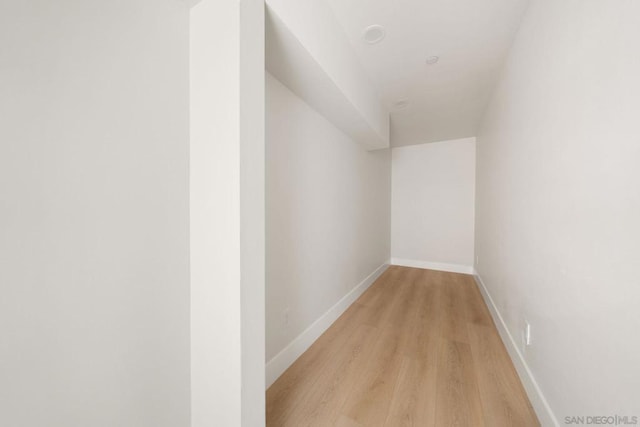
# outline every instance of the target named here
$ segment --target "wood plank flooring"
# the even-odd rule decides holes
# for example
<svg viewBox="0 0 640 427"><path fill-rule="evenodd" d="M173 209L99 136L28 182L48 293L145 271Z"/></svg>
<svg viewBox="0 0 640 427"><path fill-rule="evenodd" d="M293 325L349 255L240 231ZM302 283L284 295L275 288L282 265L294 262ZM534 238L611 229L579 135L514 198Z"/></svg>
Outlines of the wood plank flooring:
<svg viewBox="0 0 640 427"><path fill-rule="evenodd" d="M370 427L381 426L398 427L411 426L430 427L453 426L492 427L511 426L524 427L540 425L531 406L472 276L428 270L392 266L282 375L267 391L267 426Z"/></svg>

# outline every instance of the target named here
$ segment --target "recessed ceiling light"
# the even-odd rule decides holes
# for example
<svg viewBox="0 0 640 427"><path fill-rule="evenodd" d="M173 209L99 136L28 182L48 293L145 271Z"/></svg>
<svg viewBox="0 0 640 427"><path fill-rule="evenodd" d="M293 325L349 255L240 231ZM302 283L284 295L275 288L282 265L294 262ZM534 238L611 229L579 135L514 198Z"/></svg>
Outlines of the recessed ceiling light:
<svg viewBox="0 0 640 427"><path fill-rule="evenodd" d="M374 44L378 43L383 40L386 34L384 27L380 25L371 25L364 29L363 38L366 43L370 44Z"/></svg>
<svg viewBox="0 0 640 427"><path fill-rule="evenodd" d="M435 64L439 61L439 57L437 56L431 56L426 59L426 64L430 65L434 65Z"/></svg>
<svg viewBox="0 0 640 427"><path fill-rule="evenodd" d="M396 108L401 109L406 108L409 104L409 100L407 99L402 99L395 102L394 105Z"/></svg>

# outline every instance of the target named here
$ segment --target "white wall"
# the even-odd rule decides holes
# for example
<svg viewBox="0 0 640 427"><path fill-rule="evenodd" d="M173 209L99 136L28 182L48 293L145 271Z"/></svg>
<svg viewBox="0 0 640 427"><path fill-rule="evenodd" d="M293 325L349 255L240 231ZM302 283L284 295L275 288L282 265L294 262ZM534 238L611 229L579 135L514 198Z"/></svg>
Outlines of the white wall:
<svg viewBox="0 0 640 427"><path fill-rule="evenodd" d="M472 272L474 251L475 143L475 137L456 140L402 147L392 148L392 227L391 250L393 264L468 273Z"/></svg>
<svg viewBox="0 0 640 427"><path fill-rule="evenodd" d="M240 4L240 77L240 198L241 216L240 220L241 268L241 365L242 369L241 388L241 421L243 427L260 427L265 425L265 345L266 229L266 212L265 197L266 177L265 154L266 150L265 119L265 5L263 0L242 0ZM218 420L214 420L207 425L218 424Z"/></svg>
<svg viewBox="0 0 640 427"><path fill-rule="evenodd" d="M193 427L204 427L217 420L224 425L240 425L241 414L240 233L240 100L239 93L240 71L239 49L240 27L239 2L231 0L220 1L204 0L191 9L190 31L191 139L190 151L191 311L191 379L192 391L191 410Z"/></svg>
<svg viewBox="0 0 640 427"><path fill-rule="evenodd" d="M351 140L274 78L267 74L266 96L267 180L267 240L266 337L267 361L271 360L342 298L389 259L390 221L390 150L368 152L359 144Z"/></svg>
<svg viewBox="0 0 640 427"><path fill-rule="evenodd" d="M640 251L640 183L638 118L640 114L640 57L638 53L640 2L632 1L566 0L533 0L511 52L507 64L478 136L476 252L479 257L478 270L508 328L518 344L525 319L532 324L532 343L523 356L547 401L560 422L574 415L640 415L640 341L637 334L640 327L640 271L637 264Z"/></svg>
<svg viewBox="0 0 640 427"><path fill-rule="evenodd" d="M190 48L191 124L190 168L191 264L191 341L192 427L243 426L257 427L265 423L264 397L265 382L264 359L264 254L265 248L264 221L264 3L260 0L202 0L191 9Z"/></svg>
<svg viewBox="0 0 640 427"><path fill-rule="evenodd" d="M1 1L0 12L0 294L0 425L67 427L106 426L185 426L189 424L189 368L188 59L188 9L183 2L150 0L76 1Z"/></svg>

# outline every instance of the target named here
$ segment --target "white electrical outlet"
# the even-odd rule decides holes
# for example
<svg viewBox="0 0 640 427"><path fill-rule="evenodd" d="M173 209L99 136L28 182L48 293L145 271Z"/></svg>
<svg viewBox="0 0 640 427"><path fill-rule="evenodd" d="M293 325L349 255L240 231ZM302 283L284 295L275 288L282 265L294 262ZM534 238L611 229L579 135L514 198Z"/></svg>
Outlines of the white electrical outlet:
<svg viewBox="0 0 640 427"><path fill-rule="evenodd" d="M283 325L287 325L289 324L290 310L291 309L287 308L283 311L282 319L283 323Z"/></svg>
<svg viewBox="0 0 640 427"><path fill-rule="evenodd" d="M530 346L531 344L531 326L529 322L525 320L524 335L524 345L526 346Z"/></svg>

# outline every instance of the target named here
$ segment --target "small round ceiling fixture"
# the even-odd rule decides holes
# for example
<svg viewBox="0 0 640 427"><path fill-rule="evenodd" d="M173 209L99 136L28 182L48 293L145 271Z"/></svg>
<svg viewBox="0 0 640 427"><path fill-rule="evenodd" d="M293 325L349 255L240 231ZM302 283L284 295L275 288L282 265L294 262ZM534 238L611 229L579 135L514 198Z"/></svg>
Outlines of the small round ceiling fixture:
<svg viewBox="0 0 640 427"><path fill-rule="evenodd" d="M409 104L409 100L407 99L400 99L394 103L394 105L397 109L401 109L406 108Z"/></svg>
<svg viewBox="0 0 640 427"><path fill-rule="evenodd" d="M430 65L434 65L434 64L438 63L439 59L439 57L437 56L431 56L426 59L426 64Z"/></svg>
<svg viewBox="0 0 640 427"><path fill-rule="evenodd" d="M369 44L374 44L378 43L383 40L386 34L384 27L377 25L371 25L366 28L365 29L362 36L365 42Z"/></svg>

